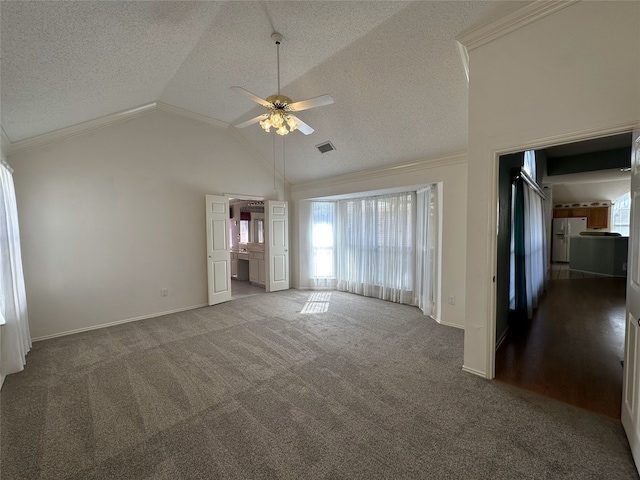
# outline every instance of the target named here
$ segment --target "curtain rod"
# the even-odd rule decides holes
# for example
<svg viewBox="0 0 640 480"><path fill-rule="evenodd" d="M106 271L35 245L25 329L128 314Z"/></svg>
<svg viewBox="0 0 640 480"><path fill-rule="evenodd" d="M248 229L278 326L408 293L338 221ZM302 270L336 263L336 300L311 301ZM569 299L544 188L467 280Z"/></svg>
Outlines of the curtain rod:
<svg viewBox="0 0 640 480"><path fill-rule="evenodd" d="M516 180L521 179L525 181L531 189L541 197L546 200L546 196L542 188L538 185L536 181L532 179L528 173L521 167L516 167L511 170L512 178L511 183L515 182Z"/></svg>

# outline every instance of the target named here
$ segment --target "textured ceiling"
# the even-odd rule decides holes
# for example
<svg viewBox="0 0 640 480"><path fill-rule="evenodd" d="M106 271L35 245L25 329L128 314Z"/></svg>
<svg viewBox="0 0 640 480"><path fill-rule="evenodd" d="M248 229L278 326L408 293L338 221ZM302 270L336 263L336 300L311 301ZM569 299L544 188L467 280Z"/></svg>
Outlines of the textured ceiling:
<svg viewBox="0 0 640 480"><path fill-rule="evenodd" d="M12 143L158 100L226 123L262 113L263 109L228 89L237 84L263 98L276 92L276 51L269 34L277 30L286 37L280 50L282 93L297 101L328 93L334 97L336 104L299 113L300 118L317 130L308 137L296 131L286 137L286 180L296 183L465 150L467 143L467 82L454 39L460 32L522 6L524 2L481 1L355 2L316 1L276 2L168 2L58 2L2 1L1 7L1 124ZM237 132L267 160L273 159L273 138L254 125ZM337 149L322 156L314 146L330 140ZM279 170L283 170L282 157L278 157Z"/></svg>

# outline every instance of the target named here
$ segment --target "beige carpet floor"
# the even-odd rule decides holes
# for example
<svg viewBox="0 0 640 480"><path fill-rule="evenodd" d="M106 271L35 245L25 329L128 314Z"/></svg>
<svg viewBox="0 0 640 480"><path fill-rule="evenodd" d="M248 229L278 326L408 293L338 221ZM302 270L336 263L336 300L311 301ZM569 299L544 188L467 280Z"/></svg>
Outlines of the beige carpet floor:
<svg viewBox="0 0 640 480"><path fill-rule="evenodd" d="M626 479L638 478L620 423L461 371L464 331L436 324L415 308L338 292L289 291L247 297L219 305L34 343L25 371L7 377L0 399L1 479L216 479L221 478L348 479L405 478L436 479Z"/></svg>

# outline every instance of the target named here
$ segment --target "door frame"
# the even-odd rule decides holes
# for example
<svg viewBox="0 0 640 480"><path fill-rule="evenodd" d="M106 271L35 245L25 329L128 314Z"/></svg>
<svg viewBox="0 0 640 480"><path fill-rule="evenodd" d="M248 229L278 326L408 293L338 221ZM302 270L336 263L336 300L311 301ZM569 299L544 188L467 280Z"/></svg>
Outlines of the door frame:
<svg viewBox="0 0 640 480"><path fill-rule="evenodd" d="M243 194L225 193L220 195L226 197L229 203L232 199L244 201L263 201L265 205L264 233L265 237L265 241L264 245L265 251L265 267L267 270L265 273L265 293L269 293L272 291L277 291L285 289L280 287L273 289L271 283L273 263L269 257L270 251L269 241L271 237L269 230L270 228L267 211L269 207L269 202L281 202L285 204L286 216L287 223L286 228L286 264L287 274L286 289L290 289L291 266L290 261L291 239L290 230L290 202L286 200L269 199L265 197L255 196ZM231 282L231 275L228 280ZM229 273L232 271L229 268Z"/></svg>
<svg viewBox="0 0 640 480"><path fill-rule="evenodd" d="M490 214L490 231L497 232L498 224L499 194L499 164L501 156L528 150L536 150L564 144L578 142L620 134L631 133L640 127L636 122L609 127L578 132L574 132L556 136L532 140L512 147L491 151L492 159L492 169L490 191L491 198L490 203L493 207ZM486 293L489 300L488 307L488 323L486 331L486 378L491 379L495 378L496 341L497 317L497 290L495 281L488 281ZM488 263L492 270L491 275L495 280L497 273L497 262L498 254L497 243L498 234L490 236L488 252L489 256ZM633 241L630 231L629 244Z"/></svg>

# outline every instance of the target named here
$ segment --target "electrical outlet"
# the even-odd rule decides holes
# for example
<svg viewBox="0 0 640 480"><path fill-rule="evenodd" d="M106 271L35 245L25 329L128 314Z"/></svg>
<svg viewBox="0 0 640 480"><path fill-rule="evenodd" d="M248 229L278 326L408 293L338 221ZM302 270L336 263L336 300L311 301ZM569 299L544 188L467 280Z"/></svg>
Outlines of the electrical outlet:
<svg viewBox="0 0 640 480"><path fill-rule="evenodd" d="M160 291L160 295L161 297L165 297L168 296L168 288L162 288Z"/></svg>
<svg viewBox="0 0 640 480"><path fill-rule="evenodd" d="M455 296L452 295L448 297L448 303L451 305L455 305Z"/></svg>

